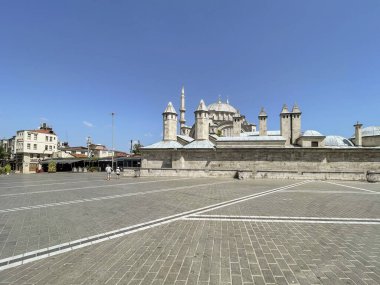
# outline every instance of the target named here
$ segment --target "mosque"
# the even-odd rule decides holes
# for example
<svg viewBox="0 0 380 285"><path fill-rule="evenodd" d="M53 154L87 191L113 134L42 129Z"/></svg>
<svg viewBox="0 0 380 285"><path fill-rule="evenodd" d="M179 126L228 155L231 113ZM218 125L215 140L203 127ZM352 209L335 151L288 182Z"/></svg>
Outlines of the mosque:
<svg viewBox="0 0 380 285"><path fill-rule="evenodd" d="M145 147L145 149L160 148L197 148L240 147L330 147L334 148L351 147L380 147L380 126L372 126L362 129L362 124L355 124L355 134L350 138L345 138L341 136L331 135L326 136L315 130L311 130L301 131L301 118L302 112L296 103L290 111L284 104L280 113L280 130L267 130L267 121L268 117L263 107L258 115L259 129L257 131L257 125L249 122L238 110L227 102L222 102L219 96L218 101L207 106L202 99L195 113L195 123L191 127L186 125L185 112L186 114L185 101L185 91L182 87L181 96L180 113L179 124L180 134L177 134L177 113L172 103L169 103L163 114L163 119L164 137L162 141L152 145Z"/></svg>
<svg viewBox="0 0 380 285"><path fill-rule="evenodd" d="M367 180L368 173L377 173L380 182L380 126L371 126L364 128L358 121L354 126L354 135L349 138L333 135L326 136L315 130L302 131L301 125L302 115L301 108L296 104L290 109L284 104L279 115L279 130L267 130L267 123L268 117L263 107L258 115L258 131L257 125L249 121L236 108L220 99L216 102L208 105L202 100L195 111L195 123L191 126L186 125L185 91L182 87L179 113L179 135L178 131L178 114L170 101L163 113L163 140L142 148L142 170L153 175L199 175L203 176L212 175L229 175L238 171L247 171L250 177L261 178L265 177L282 178Z"/></svg>

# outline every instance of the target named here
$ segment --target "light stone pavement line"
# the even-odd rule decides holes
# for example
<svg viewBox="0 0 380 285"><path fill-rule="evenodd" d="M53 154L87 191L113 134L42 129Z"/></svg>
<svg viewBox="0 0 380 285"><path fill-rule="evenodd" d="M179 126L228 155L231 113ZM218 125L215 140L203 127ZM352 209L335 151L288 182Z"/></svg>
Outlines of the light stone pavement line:
<svg viewBox="0 0 380 285"><path fill-rule="evenodd" d="M345 223L345 222L349 223L353 223L376 224L380 224L380 219L376 218L343 218L321 217L299 217L277 216L253 216L247 215L249 216L241 215L206 215L194 214L185 218L188 219L198 219L223 220L229 219L230 220L235 220L264 221L280 221L295 222L299 221L300 222L304 221L313 222L318 222Z"/></svg>
<svg viewBox="0 0 380 285"><path fill-rule="evenodd" d="M340 186L348 188L356 189L358 190L370 192L375 193L380 193L375 191L374 191L358 187L351 186L337 183L327 181L323 181L323 182L328 183L334 185Z"/></svg>
<svg viewBox="0 0 380 285"><path fill-rule="evenodd" d="M111 199L142 195L179 190L183 189L187 189L206 186L217 185L229 183L233 183L233 181L222 181L224 182L219 182L199 184L195 185L175 187L173 188L153 190L147 191L130 193L124 194L120 194L105 196L91 198L66 201L52 203L36 205L32 206L27 206L0 210L0 214L3 213L13 212L27 210L37 209L51 207L75 204L89 202L107 200Z"/></svg>
<svg viewBox="0 0 380 285"><path fill-rule="evenodd" d="M331 220L305 220L299 219L301 220L293 219L295 220L289 219L290 220L278 219L268 219L246 218L232 218L228 216L224 217L205 217L199 216L193 215L195 216L181 218L183 220L194 221L233 221L250 222L254 222L277 223L294 223L329 224L348 224L371 225L380 225L380 221L341 221L335 220L337 221Z"/></svg>
<svg viewBox="0 0 380 285"><path fill-rule="evenodd" d="M182 178L178 179L170 179L164 180L150 181L146 181L127 183L111 184L107 185L107 184L95 186L89 186L72 188L60 189L55 190L27 192L17 193L4 194L0 195L0 197L4 197L17 196L35 194L51 193L58 192L71 191L75 191L85 189L89 189L107 187L120 186L129 185L144 184L162 182L179 181L193 179L191 178ZM105 180L100 180L103 181Z"/></svg>
<svg viewBox="0 0 380 285"><path fill-rule="evenodd" d="M352 191L344 191L346 190L341 191L337 191L321 190L288 190L290 191L286 191L286 193L311 193L311 194L315 193L320 194L320 193L325 194L352 194L369 195L379 195L380 193L380 192L368 193L364 192Z"/></svg>
<svg viewBox="0 0 380 285"><path fill-rule="evenodd" d="M264 196L268 194L274 193L279 191L288 189L287 187L286 189L276 190L267 190L269 191L273 191L270 193L266 193L267 191L260 193L254 196L252 195L246 196L243 200L243 197L241 200L232 202L228 204L228 206L242 202L248 201L248 200L259 197ZM296 186L290 187L291 188L309 183L314 181L312 180L307 180L302 182L296 183L298 185L293 184L291 184ZM213 209L207 209L198 213L198 214L225 207L225 205L221 205L221 206L214 207Z"/></svg>
<svg viewBox="0 0 380 285"><path fill-rule="evenodd" d="M146 222L111 231L61 244L10 257L0 260L0 271L45 258L73 250L81 248L127 235L144 230L156 227L165 224L180 220L189 216L205 210L208 211L218 208L228 206L239 201L243 202L249 199L253 199L302 185L311 182L309 181L304 181L276 188L234 199L218 203L192 210Z"/></svg>
<svg viewBox="0 0 380 285"><path fill-rule="evenodd" d="M241 215L213 215L215 214L207 215L195 214L187 217L191 218L194 217L214 218L227 217L234 218L263 219L275 219L290 220L294 219L301 220L332 220L351 221L373 221L380 222L380 218L344 218L336 217L338 218L328 217L315 217L293 216L263 216Z"/></svg>
<svg viewBox="0 0 380 285"><path fill-rule="evenodd" d="M33 180L27 179L29 180L14 181L12 182L0 183L0 188L4 186L4 188L5 188L9 187L5 185L9 185L17 187L26 185L24 184L27 183L28 183ZM72 176L66 176L64 177L60 177L56 179L43 179L39 180L39 182L52 184L55 183L65 183L63 179L62 181L62 178L67 178L65 179L72 178ZM84 182L86 181L91 182L95 180L85 179L81 179L71 182L67 182L67 183ZM28 184L28 186L38 186L43 184ZM101 175L97 175L92 178L99 178L100 176ZM35 180L32 182L36 183ZM90 178L91 178L91 176L87 176ZM19 185L19 186L16 185L20 184ZM35 174L30 174L33 175ZM72 174L75 175L77 174Z"/></svg>
<svg viewBox="0 0 380 285"><path fill-rule="evenodd" d="M69 184L74 183L85 182L104 181L106 180L104 179L98 179L94 180L81 180L62 182L57 182L45 184L30 184L26 185L24 184L28 182L27 181L23 182L15 182L18 183L22 183L22 185L14 185L14 183L7 183L7 185L11 184L13 186L2 186L4 185L0 184L0 189L6 189L21 188L32 187L47 186L65 184Z"/></svg>

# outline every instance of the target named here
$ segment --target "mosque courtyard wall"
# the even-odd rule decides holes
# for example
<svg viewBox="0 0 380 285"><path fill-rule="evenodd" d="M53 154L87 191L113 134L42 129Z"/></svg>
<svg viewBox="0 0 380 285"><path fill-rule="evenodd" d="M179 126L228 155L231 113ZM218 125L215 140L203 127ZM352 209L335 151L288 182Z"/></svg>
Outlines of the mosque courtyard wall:
<svg viewBox="0 0 380 285"><path fill-rule="evenodd" d="M140 171L140 175L167 176L235 176L237 172L245 172L247 177L260 178L318 179L357 180L366 180L368 171L372 172L372 179L380 178L380 148L349 148L345 149L339 148L335 149L331 148L254 148L250 149L234 148L226 149L212 149L208 150L196 149L185 149L152 151L147 149L143 151L142 167Z"/></svg>

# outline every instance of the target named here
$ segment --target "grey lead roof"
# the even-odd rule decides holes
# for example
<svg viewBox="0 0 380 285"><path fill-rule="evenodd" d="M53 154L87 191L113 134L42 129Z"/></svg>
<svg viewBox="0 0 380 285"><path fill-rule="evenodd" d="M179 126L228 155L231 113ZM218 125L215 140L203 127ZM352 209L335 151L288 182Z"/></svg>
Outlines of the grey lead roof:
<svg viewBox="0 0 380 285"><path fill-rule="evenodd" d="M259 136L259 131L256 131L252 132L247 132L241 133L241 136L245 137L250 136ZM279 136L281 135L281 131L279 130L275 130L271 131L267 131L267 135L270 136Z"/></svg>
<svg viewBox="0 0 380 285"><path fill-rule="evenodd" d="M304 137L322 137L325 135L323 135L319 132L315 130L309 130L305 131L302 135Z"/></svg>
<svg viewBox="0 0 380 285"><path fill-rule="evenodd" d="M328 147L336 147L340 148L349 147L354 147L353 143L346 138L345 138L341 136L337 136L331 135L333 136L326 136L325 141L325 146Z"/></svg>
<svg viewBox="0 0 380 285"><path fill-rule="evenodd" d="M176 136L188 142L192 142L194 139L192 137L184 135L178 135Z"/></svg>
<svg viewBox="0 0 380 285"><path fill-rule="evenodd" d="M183 149L213 149L215 147L213 143L212 143L208 140L194 140L194 141L187 145L183 146Z"/></svg>
<svg viewBox="0 0 380 285"><path fill-rule="evenodd" d="M176 141L161 141L156 143L155 143L151 145L144 147L141 148L143 149L173 149L182 148L183 146L179 143Z"/></svg>
<svg viewBox="0 0 380 285"><path fill-rule="evenodd" d="M243 137L239 136L241 137L220 137L216 140L219 141L283 141L287 140L283 137L281 136L247 136Z"/></svg>

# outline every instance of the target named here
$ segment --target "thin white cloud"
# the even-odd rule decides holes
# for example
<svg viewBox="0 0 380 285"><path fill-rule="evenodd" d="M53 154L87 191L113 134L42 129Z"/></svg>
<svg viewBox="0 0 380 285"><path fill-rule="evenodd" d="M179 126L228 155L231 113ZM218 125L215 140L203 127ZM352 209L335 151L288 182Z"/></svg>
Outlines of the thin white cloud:
<svg viewBox="0 0 380 285"><path fill-rule="evenodd" d="M40 119L39 117L40 121L50 121L48 119L44 117L40 117Z"/></svg>
<svg viewBox="0 0 380 285"><path fill-rule="evenodd" d="M91 128L95 126L91 123L86 121L83 121L83 124L88 127Z"/></svg>
<svg viewBox="0 0 380 285"><path fill-rule="evenodd" d="M147 137L151 137L154 135L152 133L148 132L149 133L145 133L144 136Z"/></svg>

